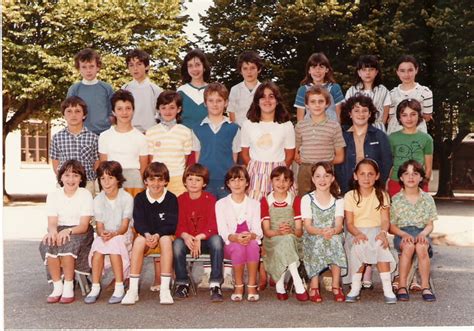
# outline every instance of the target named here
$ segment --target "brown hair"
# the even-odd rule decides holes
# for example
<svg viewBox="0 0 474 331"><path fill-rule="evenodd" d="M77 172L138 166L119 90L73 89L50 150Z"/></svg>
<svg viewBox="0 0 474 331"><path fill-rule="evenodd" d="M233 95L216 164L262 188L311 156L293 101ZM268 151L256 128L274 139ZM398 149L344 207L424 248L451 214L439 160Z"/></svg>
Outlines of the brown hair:
<svg viewBox="0 0 474 331"><path fill-rule="evenodd" d="M375 121L377 110L375 107L371 98L360 93L356 93L356 94L348 99L342 103L341 108L341 125L353 125L352 119L350 114L356 105L357 104L363 107L367 107L369 111L370 115L368 119L368 124L370 125L374 123Z"/></svg>
<svg viewBox="0 0 474 331"><path fill-rule="evenodd" d="M261 110L259 104L260 99L263 98L265 89L268 89L272 91L276 99L277 103L276 107L275 112L274 122L281 123L286 122L290 120L290 116L284 105L282 97L279 89L277 85L270 81L266 81L259 85L256 91L251 105L249 110L247 114L247 118L252 122L259 122L261 119Z"/></svg>
<svg viewBox="0 0 474 331"><path fill-rule="evenodd" d="M77 96L71 96L69 97L68 97L62 102L60 107L63 115L64 115L66 108L70 107L79 106L81 107L83 112L84 116L87 116L88 112L87 105L83 99Z"/></svg>
<svg viewBox="0 0 474 331"><path fill-rule="evenodd" d="M99 67L100 69L102 62L101 64L101 59L99 54L94 50L90 48L85 48L77 53L74 58L75 66L76 69L79 69L80 63L81 62L90 62L95 61L98 68Z"/></svg>
<svg viewBox="0 0 474 331"><path fill-rule="evenodd" d="M144 171L143 176L143 178L144 182L147 178L152 177L157 177L163 179L167 184L170 180L170 178L169 171L165 164L160 162L153 162L148 165Z"/></svg>
<svg viewBox="0 0 474 331"><path fill-rule="evenodd" d="M254 51L243 51L239 56L237 62L237 68L240 73L243 63L252 63L256 65L258 70L261 70L263 67L263 62L258 53Z"/></svg>
<svg viewBox="0 0 474 331"><path fill-rule="evenodd" d="M314 53L308 58L305 69L305 78L301 81L301 85L305 85L313 83L313 80L309 71L310 67L319 65L324 66L328 69L328 72L326 73L324 78L325 82L335 83L334 74L332 67L329 60L324 53L320 52L321 53Z"/></svg>
<svg viewBox="0 0 474 331"><path fill-rule="evenodd" d="M414 66L416 70L417 68L418 70L419 66L418 62L414 56L410 55L403 55L397 60L396 65L396 69L397 71L400 65L400 64L405 62L412 63Z"/></svg>
<svg viewBox="0 0 474 331"><path fill-rule="evenodd" d="M294 175L292 170L285 166L277 166L277 167L273 169L270 175L270 180L272 180L274 178L279 177L284 174L284 178L290 181L291 183L291 185L294 181Z"/></svg>
<svg viewBox="0 0 474 331"><path fill-rule="evenodd" d="M182 108L182 98L180 94L178 92L170 90L166 90L166 91L161 92L157 99L156 106L156 108L159 112L159 107L162 105L167 105L173 102L175 102L178 108ZM181 113L183 112L178 112L176 116L176 119L177 123L181 123ZM159 118L156 122L160 122Z"/></svg>
<svg viewBox="0 0 474 331"><path fill-rule="evenodd" d="M225 85L218 82L213 82L215 83L211 83L205 88L204 93L204 102L208 102L207 101L208 96L212 93L216 93L226 101L228 100L229 96L229 92Z"/></svg>
<svg viewBox="0 0 474 331"><path fill-rule="evenodd" d="M198 163L195 163L195 164L188 166L183 174L182 179L183 184L185 184L187 177L191 176L195 176L203 178L204 183L206 186L209 182L209 172L207 168L202 165Z"/></svg>
<svg viewBox="0 0 474 331"><path fill-rule="evenodd" d="M407 108L409 108L415 110L418 114L418 118L417 125L418 125L423 121L422 112L422 108L420 103L418 100L409 98L411 99L406 99L400 102L397 107L396 113L396 117L400 125L402 125L400 118L401 118L401 113Z"/></svg>
<svg viewBox="0 0 474 331"><path fill-rule="evenodd" d="M104 161L100 162L98 167L96 171L98 182L100 190L102 190L102 187L100 178L105 174L116 178L118 182L118 188L121 188L123 183L127 180L125 178L123 175L123 171L121 166L119 162L115 161Z"/></svg>
<svg viewBox="0 0 474 331"><path fill-rule="evenodd" d="M241 165L233 165L227 172L225 176L225 186L228 191L232 191L231 190L228 184L231 179L238 178L245 178L246 180L246 186L247 190L250 184L250 177L245 167Z"/></svg>
<svg viewBox="0 0 474 331"><path fill-rule="evenodd" d="M111 98L112 110L116 109L115 108L116 103L119 101L128 101L132 104L132 108L134 111L134 106L135 106L134 102L134 98L131 92L123 89L119 89L113 94Z"/></svg>
<svg viewBox="0 0 474 331"><path fill-rule="evenodd" d="M378 210L383 207L385 191L384 191L382 182L379 175L379 179L375 180L374 187L376 196L379 202L379 204L376 209ZM364 158L356 164L356 166L353 173L357 173L359 169L362 164L367 164L373 167L376 173L380 175L379 167L376 161L372 159L368 158ZM356 205L358 206L362 198L360 191L360 187L358 181L352 178L352 188L353 186L357 196L356 201Z"/></svg>
<svg viewBox="0 0 474 331"><path fill-rule="evenodd" d="M188 62L194 58L198 58L203 65L204 70L203 74L203 78L205 82L209 81L210 77L211 69L209 62L206 56L202 50L196 48L188 52L184 58L181 67L181 75L183 84L190 83L192 79L188 71Z"/></svg>
<svg viewBox="0 0 474 331"><path fill-rule="evenodd" d="M136 59L141 62L146 66L144 67L148 67L150 63L150 55L146 52L140 49L135 49L131 51L126 55L126 65L128 66L132 59L136 58ZM146 73L148 73L148 69L146 69Z"/></svg>
<svg viewBox="0 0 474 331"><path fill-rule="evenodd" d="M335 177L335 173L333 165L330 162L326 161L321 161L312 165L311 170L311 177L313 178L314 174L316 171L318 167L322 167L325 171L326 173L330 174L334 177ZM340 197L341 193L340 187L339 186L336 180L334 179L330 186L330 193L333 197L338 198ZM314 185L314 183L311 184Z"/></svg>
<svg viewBox="0 0 474 331"><path fill-rule="evenodd" d="M308 102L309 96L314 95L322 95L325 99L328 108L331 104L331 96L329 91L325 88L321 86L312 86L306 91L305 96L305 104L309 103Z"/></svg>
<svg viewBox="0 0 474 331"><path fill-rule="evenodd" d="M404 188L404 184L402 180L401 179L402 175L407 171L409 166L413 166L413 171L419 173L423 180L417 185L421 188L422 188L424 184L425 180L425 176L426 174L422 164L421 164L415 160L411 159L406 161L400 166L398 170L397 175L399 179L399 183L402 188Z"/></svg>
<svg viewBox="0 0 474 331"><path fill-rule="evenodd" d="M79 185L81 187L85 187L87 183L87 179L84 167L83 166L79 161L75 160L66 160L61 167L58 172L57 177L58 184L63 188L64 184L61 179L62 176L65 172L70 171L81 176L81 181Z"/></svg>

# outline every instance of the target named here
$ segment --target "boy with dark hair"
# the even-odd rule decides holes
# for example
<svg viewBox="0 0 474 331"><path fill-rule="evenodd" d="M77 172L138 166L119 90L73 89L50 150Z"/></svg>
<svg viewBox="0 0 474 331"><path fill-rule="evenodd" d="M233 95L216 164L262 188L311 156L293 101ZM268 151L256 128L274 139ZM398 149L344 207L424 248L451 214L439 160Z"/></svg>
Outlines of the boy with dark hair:
<svg viewBox="0 0 474 331"><path fill-rule="evenodd" d="M84 125L84 121L88 115L87 105L82 99L76 96L72 96L65 99L61 104L61 110L68 126L54 135L51 142L50 155L52 162L53 169L56 175L61 167L66 161L75 159L81 163L85 170L87 178L86 188L90 191L93 196L95 195L95 187L94 182L96 178L95 168L98 166L98 136L87 129Z"/></svg>
<svg viewBox="0 0 474 331"><path fill-rule="evenodd" d="M71 86L67 93L67 97L73 96L77 96L84 100L88 108L88 115L84 122L85 127L97 135L110 128L112 120L112 111L110 101L113 91L112 87L107 83L97 80L97 75L101 67L101 60L99 55L94 49L86 48L77 53L74 59L76 68L80 73L82 77L82 81L76 83Z"/></svg>
<svg viewBox="0 0 474 331"><path fill-rule="evenodd" d="M243 123L247 118L246 116L251 104L256 90L260 84L258 77L263 67L263 62L257 52L253 51L246 51L241 53L237 62L237 69L243 77L243 81L231 88L229 98L229 104L227 110L229 113L230 120L241 127Z"/></svg>
<svg viewBox="0 0 474 331"><path fill-rule="evenodd" d="M156 101L162 90L162 89L150 81L148 74L150 67L150 55L141 49L134 49L127 54L126 59L126 64L129 72L133 79L132 81L122 86L122 88L131 92L135 100L135 111L132 123L133 126L142 132L144 132L156 124L155 115Z"/></svg>

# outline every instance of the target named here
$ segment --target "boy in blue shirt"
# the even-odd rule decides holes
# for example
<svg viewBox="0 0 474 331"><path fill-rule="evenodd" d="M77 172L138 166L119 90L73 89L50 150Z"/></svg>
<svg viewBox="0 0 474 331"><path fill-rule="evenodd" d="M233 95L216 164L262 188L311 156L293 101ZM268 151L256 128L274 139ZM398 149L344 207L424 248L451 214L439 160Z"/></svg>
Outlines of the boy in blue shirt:
<svg viewBox="0 0 474 331"><path fill-rule="evenodd" d="M76 68L80 73L83 80L74 84L68 89L67 97L73 96L77 96L84 100L87 106L89 114L85 120L84 125L87 129L98 135L104 131L110 128L112 121L111 97L113 93L112 86L96 78L101 66L101 62L99 54L94 49L86 48L77 53L74 59Z"/></svg>

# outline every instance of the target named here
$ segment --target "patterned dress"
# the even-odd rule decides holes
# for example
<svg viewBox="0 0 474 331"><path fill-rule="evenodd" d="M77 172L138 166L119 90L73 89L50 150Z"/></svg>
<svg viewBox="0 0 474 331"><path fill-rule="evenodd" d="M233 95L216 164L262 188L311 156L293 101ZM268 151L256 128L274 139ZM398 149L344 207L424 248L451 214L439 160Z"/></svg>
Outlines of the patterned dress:
<svg viewBox="0 0 474 331"><path fill-rule="evenodd" d="M289 265L295 262L299 265L300 257L299 251L301 247L301 239L292 234L276 236L270 238L266 237L264 238L263 243L266 253L263 259L264 264L267 271L275 281L279 280L287 269ZM280 224L284 223L288 223L294 231L295 227L295 213L293 205L294 196L289 193L291 203L286 203L282 206L278 206L278 203L272 203L270 198L268 210L270 221L270 230L278 230ZM296 218L300 217L296 214Z"/></svg>
<svg viewBox="0 0 474 331"><path fill-rule="evenodd" d="M347 261L343 245L343 237L342 233L333 236L328 240L320 235L310 235L305 231L303 235L303 259L306 271L310 279L319 275L325 269L334 263L341 268L341 275L344 276L347 272ZM328 209L322 209L316 205L313 195L309 195L311 199L312 221L312 225L319 228L330 227L335 227L335 221L336 199Z"/></svg>

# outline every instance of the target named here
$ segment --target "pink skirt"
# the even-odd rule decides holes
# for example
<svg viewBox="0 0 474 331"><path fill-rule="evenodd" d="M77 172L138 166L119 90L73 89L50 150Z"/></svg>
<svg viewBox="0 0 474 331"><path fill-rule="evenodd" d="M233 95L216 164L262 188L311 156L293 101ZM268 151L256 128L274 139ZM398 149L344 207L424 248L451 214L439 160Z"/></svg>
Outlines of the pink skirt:
<svg viewBox="0 0 474 331"><path fill-rule="evenodd" d="M129 251L127 247L127 238L123 235L118 235L107 241L105 241L100 237L95 238L90 251L89 256L89 264L92 268L92 257L95 252L105 255L109 255L112 254L116 255L120 255L122 259L123 271L123 275L124 279L129 278L130 268L130 255ZM104 271L112 266L111 265L110 260L108 256L106 256L104 262Z"/></svg>

